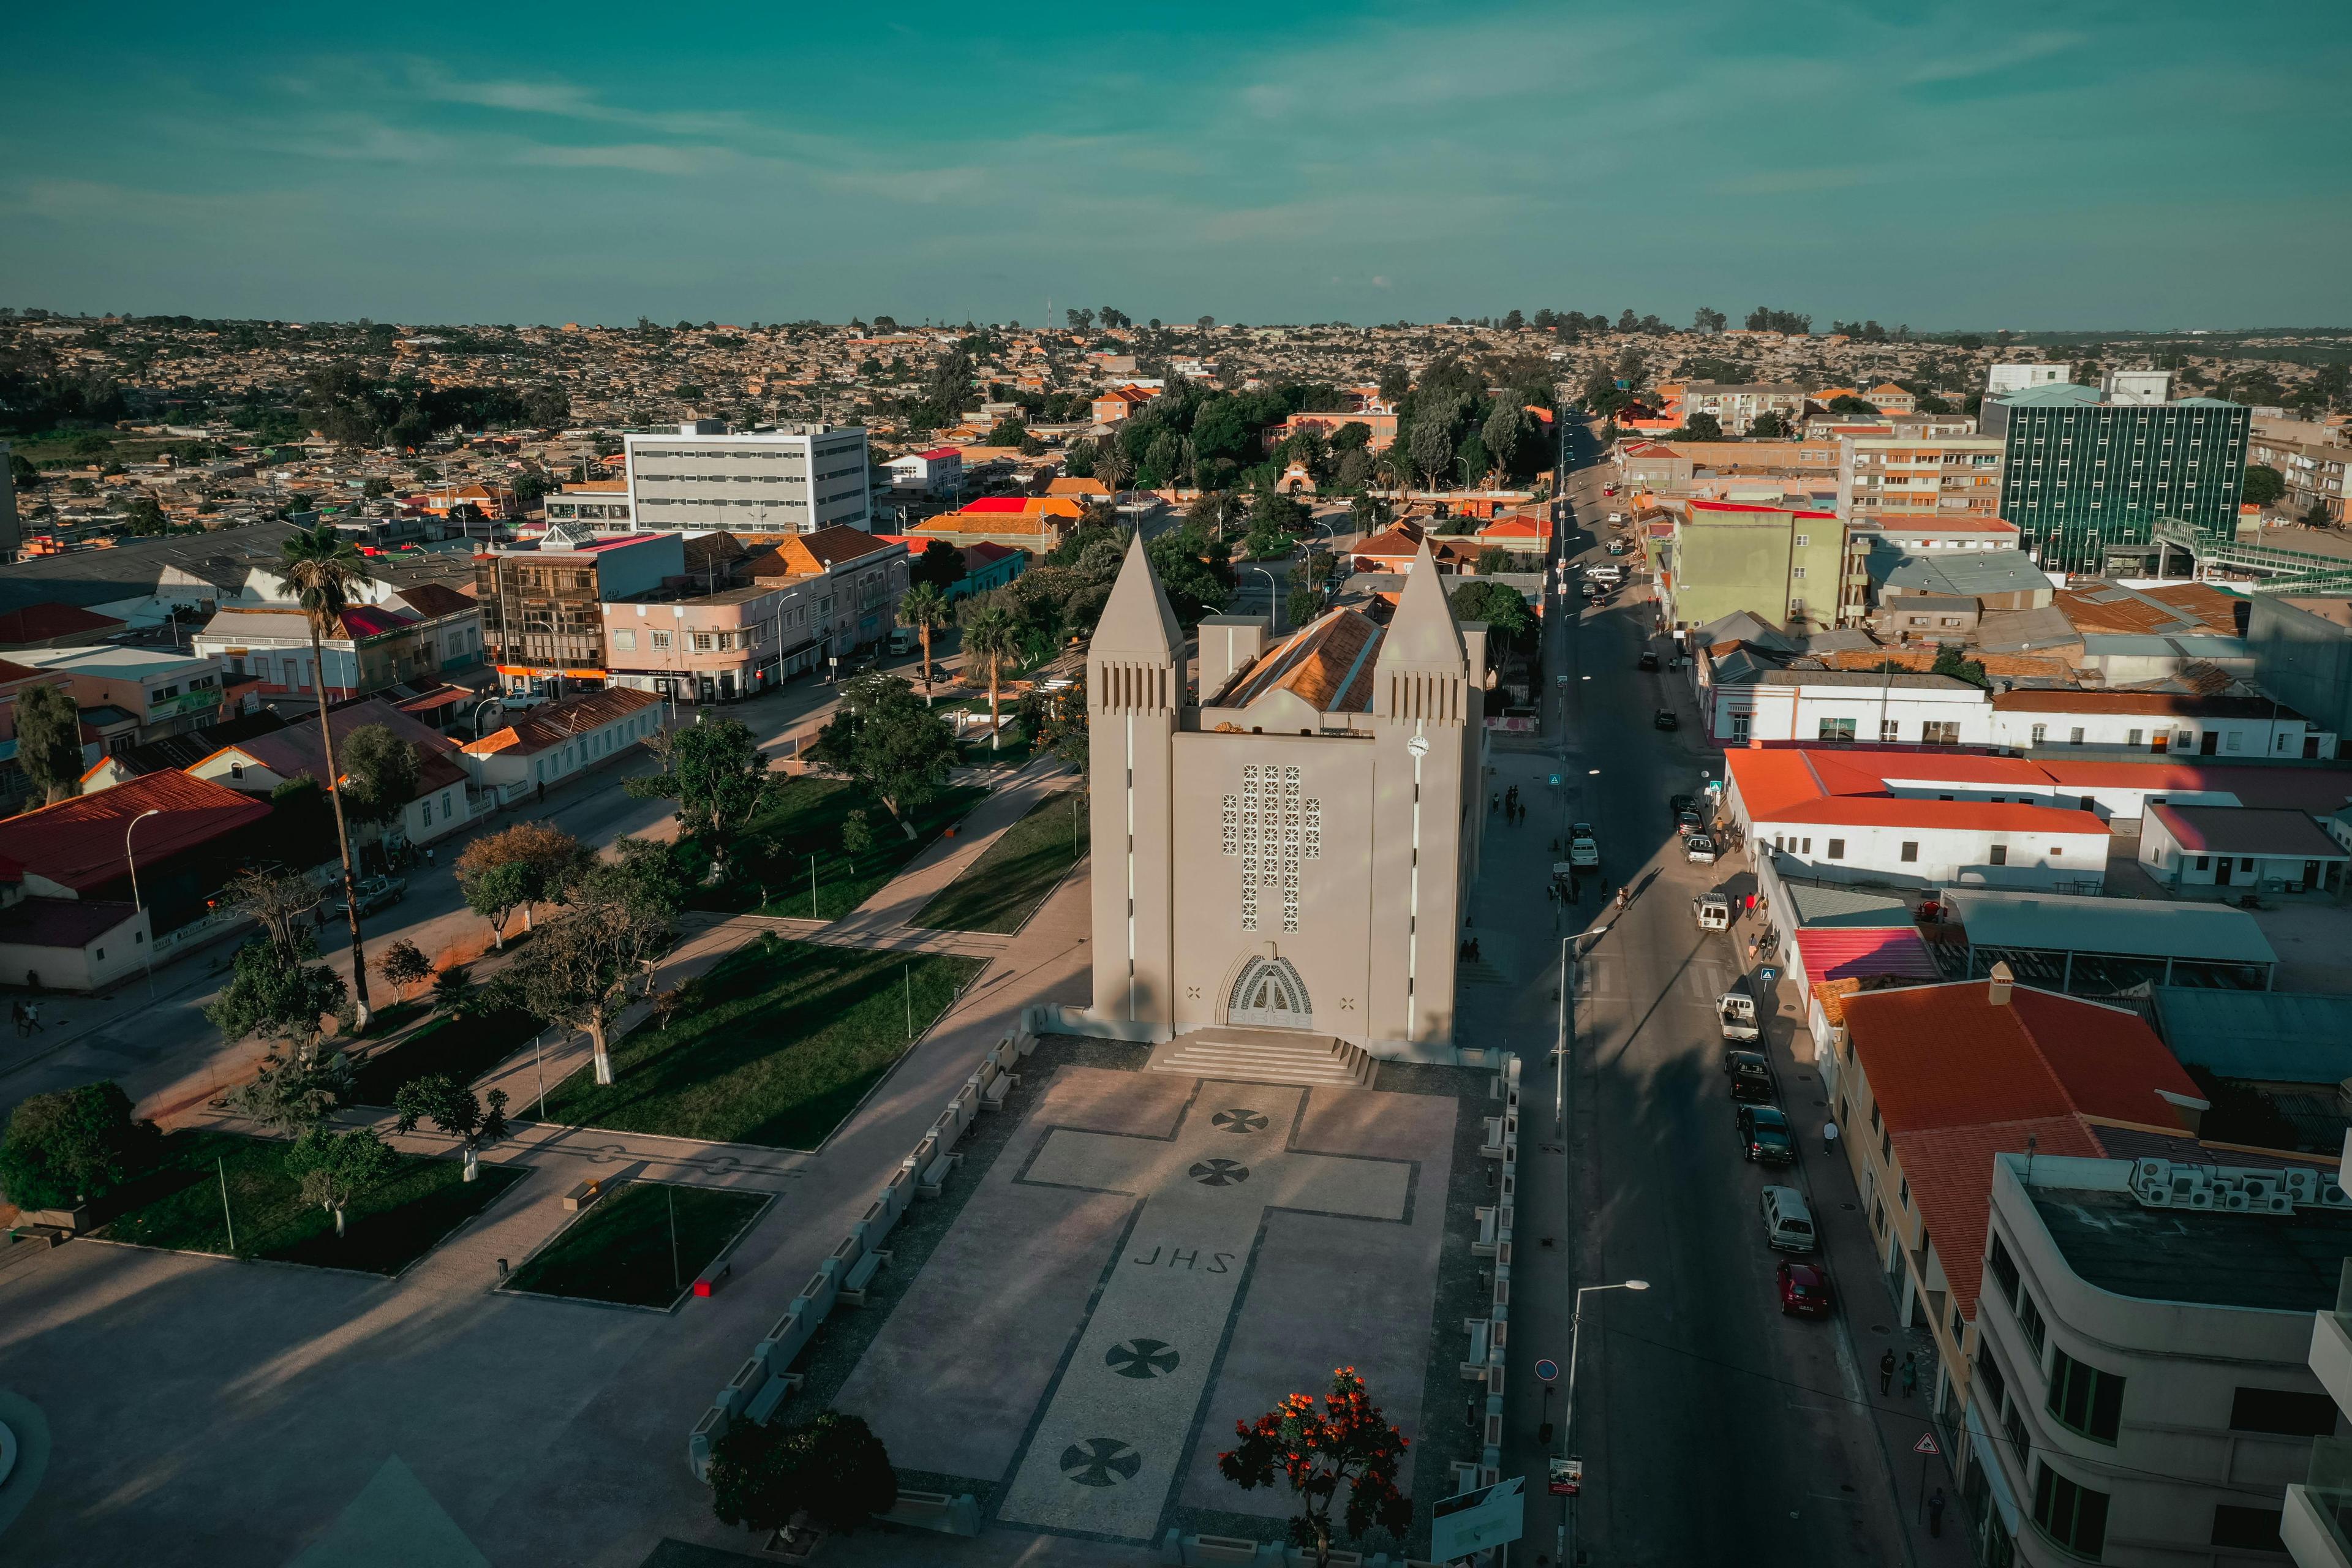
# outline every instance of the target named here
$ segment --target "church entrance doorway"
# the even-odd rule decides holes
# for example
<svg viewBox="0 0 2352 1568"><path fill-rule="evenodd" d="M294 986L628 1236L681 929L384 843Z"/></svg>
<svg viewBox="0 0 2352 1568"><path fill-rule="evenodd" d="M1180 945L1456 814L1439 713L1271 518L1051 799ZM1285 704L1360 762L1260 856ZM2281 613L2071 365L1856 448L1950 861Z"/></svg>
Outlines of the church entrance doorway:
<svg viewBox="0 0 2352 1568"><path fill-rule="evenodd" d="M1259 957L1247 963L1230 994L1226 1020L1230 1025L1307 1029L1313 1026L1311 1003L1300 975L1287 959Z"/></svg>

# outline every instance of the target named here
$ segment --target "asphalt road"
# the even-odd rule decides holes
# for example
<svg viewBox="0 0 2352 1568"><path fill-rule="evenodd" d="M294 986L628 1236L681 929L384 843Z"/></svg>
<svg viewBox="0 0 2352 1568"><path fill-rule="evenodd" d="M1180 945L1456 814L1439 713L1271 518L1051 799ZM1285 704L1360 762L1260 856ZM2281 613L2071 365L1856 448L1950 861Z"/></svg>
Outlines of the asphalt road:
<svg viewBox="0 0 2352 1568"><path fill-rule="evenodd" d="M1712 1000L1742 967L1730 938L1697 931L1689 900L1712 886L1742 894L1753 885L1744 865L1687 866L1664 808L1671 793L1692 793L1721 757L1693 742L1695 713L1682 676L1636 671L1653 625L1645 590L1633 584L1605 605L1550 615L1551 671L1567 676L1544 747L1496 752L1495 788L1520 785L1527 821L1490 828L1473 916L1483 955L1465 990L1465 1021L1517 1051L1523 1062L1522 1182L1511 1342L1513 1424L1505 1471L1529 1476L1528 1530L1516 1562L1554 1556L1570 1527L1564 1502L1545 1495L1540 1420L1561 1421L1568 1379L1548 1396L1533 1375L1538 1357L1570 1367L1576 1288L1642 1279L1650 1289L1587 1295L1572 1426L1563 1441L1587 1466L1570 1549L1574 1561L1611 1564L1890 1564L1906 1560L1882 1447L1864 1408L1851 1343L1841 1324L1783 1318L1758 1208L1767 1181L1811 1186L1806 1170L1769 1173L1739 1158ZM1587 879L1579 905L1562 910L1541 891L1549 845L1571 819L1596 825L1608 888L1631 879L1641 891L1613 925L1603 889ZM1566 1074L1553 1058L1560 936L1598 930L1577 968ZM1783 1100L1808 1105L1821 1097L1817 1079L1790 1061L1781 1019L1773 1054ZM1570 489L1573 514L1595 531L1609 508L1590 471ZM1561 542L1576 563L1601 557L1594 533L1579 528ZM1665 733L1652 723L1658 707L1675 707L1684 727Z"/></svg>

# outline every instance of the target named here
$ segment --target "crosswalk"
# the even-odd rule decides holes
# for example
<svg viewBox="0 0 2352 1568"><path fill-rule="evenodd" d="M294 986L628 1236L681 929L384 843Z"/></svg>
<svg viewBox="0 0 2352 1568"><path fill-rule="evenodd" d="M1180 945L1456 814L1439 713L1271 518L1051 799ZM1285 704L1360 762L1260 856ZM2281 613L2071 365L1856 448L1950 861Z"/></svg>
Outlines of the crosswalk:
<svg viewBox="0 0 2352 1568"><path fill-rule="evenodd" d="M1694 956L1660 986L1654 979L1647 983L1647 994L1634 995L1631 963L1623 952L1612 952L1605 946L1581 959L1577 967L1575 994L1580 1002L1619 1003L1649 1002L1667 994L1712 1006L1717 998L1730 986L1739 971L1730 960L1704 953Z"/></svg>

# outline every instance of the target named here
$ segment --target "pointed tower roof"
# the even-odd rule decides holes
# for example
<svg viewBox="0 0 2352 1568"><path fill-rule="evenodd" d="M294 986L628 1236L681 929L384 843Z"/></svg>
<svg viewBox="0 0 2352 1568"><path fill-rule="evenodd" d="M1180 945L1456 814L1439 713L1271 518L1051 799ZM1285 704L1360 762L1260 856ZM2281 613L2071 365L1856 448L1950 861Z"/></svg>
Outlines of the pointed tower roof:
<svg viewBox="0 0 2352 1568"><path fill-rule="evenodd" d="M1407 574L1395 614L1384 633L1375 666L1379 668L1467 673L1467 653L1425 538L1418 545L1412 568Z"/></svg>
<svg viewBox="0 0 2352 1568"><path fill-rule="evenodd" d="M1155 571L1151 567L1139 531L1131 535L1129 547L1090 643L1091 653L1181 660L1185 645L1183 633Z"/></svg>

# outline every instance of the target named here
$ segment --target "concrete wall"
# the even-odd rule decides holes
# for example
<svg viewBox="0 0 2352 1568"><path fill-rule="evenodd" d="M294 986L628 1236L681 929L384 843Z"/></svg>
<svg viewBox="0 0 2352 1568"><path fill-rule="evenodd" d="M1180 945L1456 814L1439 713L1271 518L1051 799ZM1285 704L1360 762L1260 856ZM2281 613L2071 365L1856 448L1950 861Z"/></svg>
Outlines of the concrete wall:
<svg viewBox="0 0 2352 1568"><path fill-rule="evenodd" d="M1907 887L1975 886L2050 889L2063 884L2103 883L2108 839L2106 832L2028 834L1970 828L1896 827L1759 821L1749 830L1756 843L1770 843L1802 868L1801 875L1842 881L1875 881ZM1992 865L1991 848L1997 844L2006 847L2008 864ZM1903 858L1905 845L1916 846L1916 859Z"/></svg>
<svg viewBox="0 0 2352 1568"><path fill-rule="evenodd" d="M2352 732L2352 630L2270 595L2253 595L2245 638L2254 656L2256 678L2263 689L2337 735Z"/></svg>
<svg viewBox="0 0 2352 1568"><path fill-rule="evenodd" d="M1748 687L1717 687L1710 719L1711 738L1728 744L1734 742L1736 718L1744 712L1749 720L1745 738L1773 741L1819 742L1823 720L1852 719L1854 741L1873 744L1889 739L1904 743L1921 743L1926 722L1958 723L1958 744L1987 744L1990 739L1990 711L1985 692L1974 688L1934 689L1850 685L1797 686L1761 684ZM1882 724L1895 722L1897 731L1892 738L1882 735Z"/></svg>

